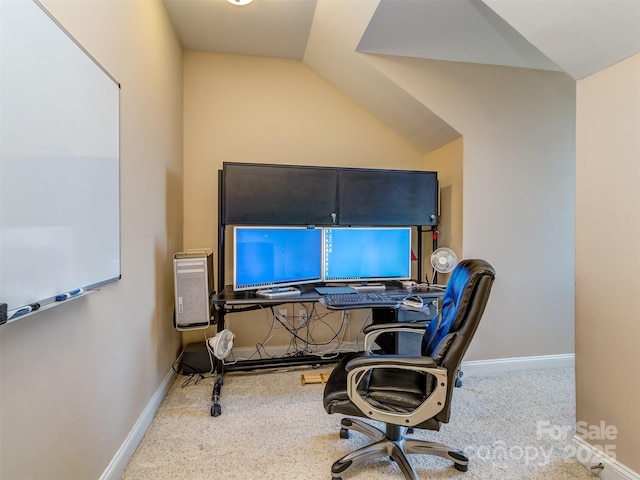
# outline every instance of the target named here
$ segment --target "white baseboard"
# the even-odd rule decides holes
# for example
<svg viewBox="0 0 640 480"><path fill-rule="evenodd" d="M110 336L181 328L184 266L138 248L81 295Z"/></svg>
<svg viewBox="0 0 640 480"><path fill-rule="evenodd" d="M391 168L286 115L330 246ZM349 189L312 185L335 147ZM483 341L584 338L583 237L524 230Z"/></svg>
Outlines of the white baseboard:
<svg viewBox="0 0 640 480"><path fill-rule="evenodd" d="M572 442L575 449L575 459L587 469L602 464L603 468L592 470L601 480L640 480L640 474L630 469L578 437L574 435Z"/></svg>
<svg viewBox="0 0 640 480"><path fill-rule="evenodd" d="M575 365L575 354L564 354L509 358L469 361L463 361L461 366L464 376L475 376L490 375L510 372L560 368L573 368ZM240 359L250 359L254 360L260 358L257 354L255 347L233 347L233 357L228 357L228 362L231 358ZM267 347L267 354L275 357L286 355L290 348L289 346L279 346L275 345ZM358 351L363 349L362 345L359 345L354 342L346 342L341 345L341 351Z"/></svg>
<svg viewBox="0 0 640 480"><path fill-rule="evenodd" d="M560 368L573 368L575 365L575 354L563 354L525 357L505 358L485 360L467 361L462 362L461 369L465 376L471 376L488 375L511 372L543 369Z"/></svg>
<svg viewBox="0 0 640 480"><path fill-rule="evenodd" d="M168 392L175 379L176 374L172 369L165 377L136 422L123 443L116 453L107 467L100 477L100 480L118 480L142 439L157 411Z"/></svg>

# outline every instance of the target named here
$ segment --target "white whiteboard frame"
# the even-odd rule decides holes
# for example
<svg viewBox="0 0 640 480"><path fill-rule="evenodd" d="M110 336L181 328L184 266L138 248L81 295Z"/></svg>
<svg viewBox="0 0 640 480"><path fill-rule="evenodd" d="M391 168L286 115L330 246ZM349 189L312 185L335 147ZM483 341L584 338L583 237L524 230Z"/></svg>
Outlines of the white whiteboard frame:
<svg viewBox="0 0 640 480"><path fill-rule="evenodd" d="M0 318L0 325L25 316L11 318L14 312L36 304L42 307L56 305L56 296L81 288L86 292L121 278L120 215L120 85L37 0L0 1L0 302L7 305L7 318Z"/></svg>

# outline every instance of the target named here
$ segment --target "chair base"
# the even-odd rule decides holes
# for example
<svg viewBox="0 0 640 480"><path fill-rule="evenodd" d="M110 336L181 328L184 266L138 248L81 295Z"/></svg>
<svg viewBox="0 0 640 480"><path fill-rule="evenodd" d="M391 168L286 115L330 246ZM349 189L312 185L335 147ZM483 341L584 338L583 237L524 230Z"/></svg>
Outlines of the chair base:
<svg viewBox="0 0 640 480"><path fill-rule="evenodd" d="M407 480L419 480L415 470L409 461L407 454L422 454L435 455L451 460L456 469L463 472L467 471L469 459L467 455L463 452L440 443L404 438L406 427L389 424L386 425L386 433L361 420L352 418L343 418L341 422L342 427L340 433L341 438L348 438L348 430L354 430L360 432L375 442L346 455L334 463L331 470L333 480L341 480L343 475L352 468L362 464L370 459L388 456L397 463Z"/></svg>

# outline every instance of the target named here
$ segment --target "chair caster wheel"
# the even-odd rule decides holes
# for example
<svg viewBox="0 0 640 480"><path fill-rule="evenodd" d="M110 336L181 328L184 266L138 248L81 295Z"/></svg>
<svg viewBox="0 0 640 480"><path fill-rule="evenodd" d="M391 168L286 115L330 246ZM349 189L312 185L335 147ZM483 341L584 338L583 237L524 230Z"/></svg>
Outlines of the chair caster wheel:
<svg viewBox="0 0 640 480"><path fill-rule="evenodd" d="M344 439L348 439L349 437L349 430L345 428L341 428L340 431L340 438ZM337 480L341 480L339 479L334 479Z"/></svg>
<svg viewBox="0 0 640 480"><path fill-rule="evenodd" d="M221 408L220 404L216 403L211 406L211 416L216 417L221 415Z"/></svg>
<svg viewBox="0 0 640 480"><path fill-rule="evenodd" d="M454 468L459 471L462 472L467 472L468 468L468 465L465 465L454 463Z"/></svg>

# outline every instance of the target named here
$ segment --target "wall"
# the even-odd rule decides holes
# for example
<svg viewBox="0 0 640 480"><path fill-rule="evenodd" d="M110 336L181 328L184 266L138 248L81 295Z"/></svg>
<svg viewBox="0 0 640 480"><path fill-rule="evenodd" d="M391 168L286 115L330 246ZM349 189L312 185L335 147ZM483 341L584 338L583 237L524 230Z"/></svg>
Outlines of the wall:
<svg viewBox="0 0 640 480"><path fill-rule="evenodd" d="M187 51L184 55L185 147L185 196L185 231L184 242L186 248L217 247L217 172L224 162L251 162L285 164L408 169L424 169L423 157L408 142L364 110L300 61ZM252 345L264 339L270 325L269 312L257 312L253 316L236 314L231 317L233 331L237 334L235 345ZM185 343L202 340L202 332L185 333ZM287 344L291 337L284 334L278 342ZM232 283L229 275L226 283Z"/></svg>
<svg viewBox="0 0 640 480"><path fill-rule="evenodd" d="M640 54L578 82L577 94L576 249L576 353L577 421L597 426L603 422L618 429L617 438L592 438L584 440L594 445L613 445L617 460L640 473L640 412L640 387L633 371L640 361L638 342L640 337L638 273L640 269L640 162L640 88Z"/></svg>
<svg viewBox="0 0 640 480"><path fill-rule="evenodd" d="M462 229L463 221L463 139L460 138L444 146L425 155L425 169L437 171L440 189L440 221L438 227L438 247L450 247L460 259L463 252L463 233ZM427 257L425 261L425 272L431 275L432 269ZM438 283L445 283L449 276L440 274L438 278ZM425 242L430 241L427 235Z"/></svg>
<svg viewBox="0 0 640 480"><path fill-rule="evenodd" d="M467 360L534 356L572 353L574 349L574 278L575 82L565 74L522 69L392 57L367 56L372 63L462 134L464 141L463 224L464 240L463 257L479 257L488 260L496 268L496 280L485 316L467 356Z"/></svg>
<svg viewBox="0 0 640 480"><path fill-rule="evenodd" d="M1 390L0 395L0 477L4 480L44 479L98 479L123 443L149 401L169 372L180 348L180 335L172 328L172 252L182 250L182 52L160 0L116 1L45 0L44 4L76 38L121 84L121 180L122 280L100 288L99 292L13 323L0 327Z"/></svg>

